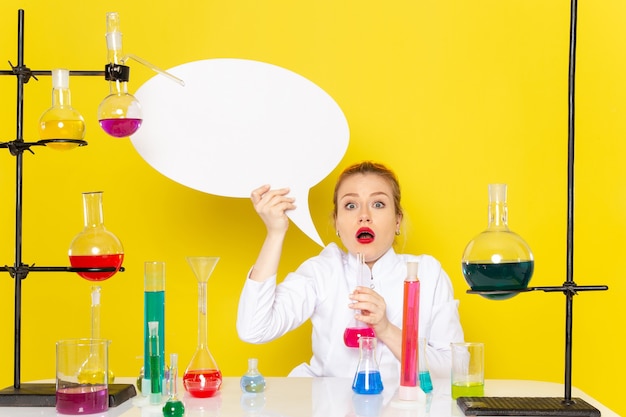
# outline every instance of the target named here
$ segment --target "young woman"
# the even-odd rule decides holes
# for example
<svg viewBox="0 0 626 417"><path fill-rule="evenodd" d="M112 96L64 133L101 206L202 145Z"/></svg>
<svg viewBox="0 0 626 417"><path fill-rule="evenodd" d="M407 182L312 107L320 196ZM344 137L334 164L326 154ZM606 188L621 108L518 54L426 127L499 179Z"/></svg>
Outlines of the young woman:
<svg viewBox="0 0 626 417"><path fill-rule="evenodd" d="M393 248L395 237L399 235L403 213L400 201L400 186L394 173L383 165L372 162L363 162L347 168L339 177L334 191L334 214L335 228L345 250L334 243L327 245L318 256L308 259L278 285L276 275L289 222L286 211L295 209L294 200L288 196L289 189L273 189L265 185L253 191L251 197L254 207L266 226L267 234L256 262L245 282L239 302L237 328L240 339L252 343L263 343L278 338L311 318L313 327L312 338L313 355L309 364L303 363L291 371L290 376L331 376L354 377L359 357L358 349L346 347L343 338L345 327L355 318L370 326L378 339L378 353L381 376L385 379L400 377L403 301L403 284L407 274L406 262L411 261L419 262L418 275L421 282L419 334L428 340L427 358L432 377L450 377L450 342L464 341L458 313L458 302L453 297L453 289L449 278L437 260L427 255L420 256L396 254ZM356 287L357 252L363 254L370 273L370 287Z"/></svg>

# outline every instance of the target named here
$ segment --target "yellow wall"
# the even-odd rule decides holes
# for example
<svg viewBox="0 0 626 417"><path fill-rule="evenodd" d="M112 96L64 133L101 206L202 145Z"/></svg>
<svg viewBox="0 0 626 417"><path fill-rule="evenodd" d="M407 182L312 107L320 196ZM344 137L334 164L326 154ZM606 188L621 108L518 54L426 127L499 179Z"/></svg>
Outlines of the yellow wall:
<svg viewBox="0 0 626 417"><path fill-rule="evenodd" d="M0 7L0 63L16 62L17 8L26 9L26 64L33 69L68 68L99 70L106 64L105 13L120 12L125 50L165 68L200 59L228 57L252 59L279 65L303 75L327 91L343 109L351 129L350 145L341 166L311 190L312 214L324 242L336 240L329 219L333 182L340 168L360 159L377 159L394 167L402 180L407 221L398 249L413 253L430 253L442 261L455 286L467 340L486 342L487 377L563 381L564 296L531 292L500 303L467 294L459 263L465 244L486 226L487 183L508 182L510 227L530 243L537 263L532 285L559 285L565 281L568 1L523 0L423 1L252 0L163 2L145 1L119 2L115 11L106 2L7 0ZM102 283L102 335L112 339L112 366L117 375L136 375L142 363L143 261L160 260L167 262L167 351L180 354L181 365L187 363L196 346L196 284L185 255L216 255L222 257L209 283L209 347L225 376L243 374L248 356L259 356L261 370L268 375L282 375L310 355L308 326L265 346L250 346L238 340L235 330L236 303L242 282L265 233L248 200L207 195L174 183L145 164L127 139L111 139L97 127L96 107L109 90L106 81L94 77L71 78L73 104L87 118L89 146L67 153L35 148L36 155L25 154L23 261L40 265L66 265L69 242L82 228L81 191L104 190L105 224L124 242L126 272ZM619 383L626 370L623 359L624 242L626 233L626 104L626 3L620 0L580 2L577 95L575 281L579 284L608 284L611 290L575 296L573 384L624 415ZM89 335L89 283L70 273L32 273L23 283L23 381L53 376L55 339ZM0 154L1 219L0 264L13 263L14 157ZM13 281L7 273L0 281L0 386L12 385ZM41 77L26 84L25 139L36 140L36 122L50 101L50 77ZM0 76L0 140L7 141L15 137L15 78ZM281 270L284 274L320 248L295 227L290 228ZM132 62L130 90L135 90L155 73Z"/></svg>

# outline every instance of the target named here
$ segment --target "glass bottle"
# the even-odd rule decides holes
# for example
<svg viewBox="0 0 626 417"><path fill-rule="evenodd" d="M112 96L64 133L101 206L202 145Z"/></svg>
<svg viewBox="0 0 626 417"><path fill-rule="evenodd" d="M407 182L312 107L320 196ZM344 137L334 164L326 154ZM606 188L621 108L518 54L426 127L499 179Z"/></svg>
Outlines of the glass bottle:
<svg viewBox="0 0 626 417"><path fill-rule="evenodd" d="M41 115L39 122L39 131L40 139L45 142L48 147L58 150L69 150L86 143L83 141L85 134L85 123L81 114L71 106L71 96L69 86L69 70L65 69L52 69L52 106Z"/></svg>
<svg viewBox="0 0 626 417"><path fill-rule="evenodd" d="M159 375L165 376L165 288L166 266L165 262L157 261L149 261L144 263L144 375L142 379L141 391L146 396L150 391L151 382L149 322L158 322L159 352L159 358L160 362L159 371Z"/></svg>
<svg viewBox="0 0 626 417"><path fill-rule="evenodd" d="M128 86L130 67L123 65L122 36L118 12L107 13L107 32L106 36L109 62L105 69L105 79L109 81L110 93L100 104L98 110L98 116L99 124L106 133L113 137L122 138L130 136L138 130L141 125L143 119L141 106L138 100L128 92Z"/></svg>
<svg viewBox="0 0 626 417"><path fill-rule="evenodd" d="M527 243L518 235L510 230L508 226L507 205L507 184L489 184L488 228L470 241L464 251L462 259L462 271L466 281L473 291L495 291L491 293L480 293L483 297L496 300L508 299L514 296L521 290L526 289L534 271L534 264L533 255Z"/></svg>
<svg viewBox="0 0 626 417"><path fill-rule="evenodd" d="M168 384L169 397L162 409L164 417L183 417L185 413L185 408L183 402L178 398L177 391L178 365L178 356L175 352L170 355L170 368Z"/></svg>
<svg viewBox="0 0 626 417"><path fill-rule="evenodd" d="M260 393L264 392L265 388L265 380L263 376L258 369L258 359L254 358L248 358L248 369L246 373L241 377L240 381L240 385L243 392L248 393Z"/></svg>
<svg viewBox="0 0 626 417"><path fill-rule="evenodd" d="M376 356L376 350L377 340L375 337L361 336L359 340L360 355L357 370L354 377L352 387L353 391L359 394L378 394L383 391L383 385Z"/></svg>
<svg viewBox="0 0 626 417"><path fill-rule="evenodd" d="M427 341L423 336L418 339L419 349L418 366L420 387L425 393L429 393L433 390L433 386L431 376L429 370L426 353Z"/></svg>
<svg viewBox="0 0 626 417"><path fill-rule="evenodd" d="M148 322L149 328L149 352L150 358L149 365L151 378L150 379L150 404L161 404L162 388L162 375L160 369L161 369L160 346L158 334L159 323L155 321Z"/></svg>
<svg viewBox="0 0 626 417"><path fill-rule="evenodd" d="M401 373L400 378L399 396L400 400L414 401L418 399L418 393L417 388L419 380L418 371L419 345L418 347L419 325L419 312L420 290L421 284L418 278L418 262L407 262L407 275L404 282L403 316L402 327Z"/></svg>
<svg viewBox="0 0 626 417"><path fill-rule="evenodd" d="M103 191L87 192L82 194L83 200L84 226L83 230L75 236L70 245L68 254L71 266L75 268L107 268L112 270L103 272L97 271L77 271L78 275L85 279L92 281L101 281L112 277L121 267L124 256L123 246L117 237L105 228L103 220L103 207L102 203Z"/></svg>
<svg viewBox="0 0 626 417"><path fill-rule="evenodd" d="M355 348L359 348L359 338L363 336L375 337L375 333L373 329L365 323L358 320L353 317L344 330L344 344L348 347ZM356 286L369 286L368 277L370 276L369 269L365 263L363 253L356 253Z"/></svg>
<svg viewBox="0 0 626 417"><path fill-rule="evenodd" d="M104 370L99 367L102 362L98 357L99 349L93 347L87 359L81 365L78 372L78 379L80 383L87 384L94 384L98 381L102 381ZM101 294L101 287L95 284L91 289L90 300L91 298L91 340L101 340L100 328ZM114 383L115 377L110 365L108 365L108 384Z"/></svg>
<svg viewBox="0 0 626 417"><path fill-rule="evenodd" d="M214 269L220 257L208 257L200 256L186 258L196 277L198 284L198 342L196 350L183 376L183 384L188 393L193 397L204 398L214 396L220 388L222 381L222 375L217 365L208 348L207 335L207 286L208 280Z"/></svg>

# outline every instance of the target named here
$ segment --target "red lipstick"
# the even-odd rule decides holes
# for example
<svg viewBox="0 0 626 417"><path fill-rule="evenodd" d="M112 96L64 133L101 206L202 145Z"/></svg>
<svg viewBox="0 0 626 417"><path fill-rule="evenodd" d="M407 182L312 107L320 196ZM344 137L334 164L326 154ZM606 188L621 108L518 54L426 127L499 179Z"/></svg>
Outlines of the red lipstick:
<svg viewBox="0 0 626 417"><path fill-rule="evenodd" d="M359 243L365 244L373 242L375 238L375 234L374 234L373 230L367 227L361 227L363 228L359 228L356 234L356 238Z"/></svg>

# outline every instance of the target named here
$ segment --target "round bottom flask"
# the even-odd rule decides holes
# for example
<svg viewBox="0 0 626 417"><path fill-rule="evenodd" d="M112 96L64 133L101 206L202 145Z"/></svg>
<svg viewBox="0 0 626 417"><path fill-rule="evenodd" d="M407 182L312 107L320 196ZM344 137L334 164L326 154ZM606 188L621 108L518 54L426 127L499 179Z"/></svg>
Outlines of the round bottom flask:
<svg viewBox="0 0 626 417"><path fill-rule="evenodd" d="M103 220L102 198L103 194L101 191L83 193L84 228L71 242L68 254L71 266L77 268L110 268L111 271L98 272L84 271L77 272L82 278L92 281L101 281L112 277L121 267L124 256L123 246L116 236L105 228Z"/></svg>
<svg viewBox="0 0 626 417"><path fill-rule="evenodd" d="M478 292L485 298L496 300L508 299L516 295L519 291L527 288L534 270L534 264L533 255L527 243L518 235L508 228L506 197L507 189L506 184L489 184L489 223L487 229L470 241L466 247L462 259L462 270L465 280L472 290Z"/></svg>

